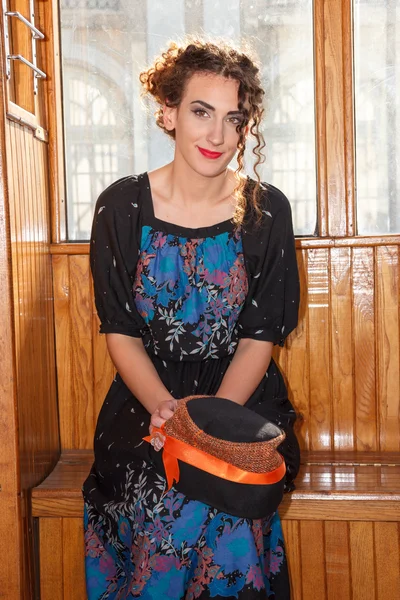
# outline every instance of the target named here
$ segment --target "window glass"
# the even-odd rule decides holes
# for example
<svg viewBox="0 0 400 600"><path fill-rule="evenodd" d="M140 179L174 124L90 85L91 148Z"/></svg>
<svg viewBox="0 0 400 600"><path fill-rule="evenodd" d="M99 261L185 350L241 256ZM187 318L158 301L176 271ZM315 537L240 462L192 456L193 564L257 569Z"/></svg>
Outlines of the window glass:
<svg viewBox="0 0 400 600"><path fill-rule="evenodd" d="M400 105L399 96L400 74L400 0L354 0L354 49L355 83L356 147L357 212L358 234L375 234L398 233L400 229L400 214L398 198L400 193Z"/></svg>
<svg viewBox="0 0 400 600"><path fill-rule="evenodd" d="M153 169L173 159L173 143L154 123L154 105L140 98L139 74L167 44L169 40L181 37L186 33L201 33L219 36L238 42L245 40L253 46L262 66L262 79L266 93L263 132L267 143L265 164L260 169L261 178L280 188L291 200L296 235L314 234L316 219L316 187L312 0L228 0L147 0L61 0L61 25L66 176L68 212L68 236L70 240L84 240L89 238L94 203L99 193L110 183L120 177ZM246 172L252 174L252 154L250 143L246 158Z"/></svg>

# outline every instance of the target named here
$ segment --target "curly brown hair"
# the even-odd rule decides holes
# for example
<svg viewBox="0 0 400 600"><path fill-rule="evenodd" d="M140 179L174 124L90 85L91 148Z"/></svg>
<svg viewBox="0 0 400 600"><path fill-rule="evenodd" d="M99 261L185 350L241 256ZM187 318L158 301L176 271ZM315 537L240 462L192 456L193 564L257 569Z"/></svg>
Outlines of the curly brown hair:
<svg viewBox="0 0 400 600"><path fill-rule="evenodd" d="M155 113L157 125L175 139L175 131L170 131L165 128L163 120L163 105L175 107L180 105L188 81L193 74L201 72L215 74L238 81L238 108L243 111L245 118L236 128L239 134L238 147L238 167L235 173L238 184L234 191L236 199L236 208L234 218L236 224L242 223L248 210L256 216L256 222L261 218L260 196L261 182L257 167L264 162L265 157L261 150L266 146L260 129L260 125L264 111L262 104L264 92L261 86L258 67L247 49L245 54L226 42L206 41L196 37L190 37L180 45L172 41L168 48L158 57L150 68L140 73L140 78L143 88L143 95L150 94L159 105ZM255 184L249 197L244 193L247 179L241 175L244 165L244 155L246 144L246 127L257 141L253 151L256 158L253 169L256 177ZM250 108L245 109L244 104L247 99Z"/></svg>

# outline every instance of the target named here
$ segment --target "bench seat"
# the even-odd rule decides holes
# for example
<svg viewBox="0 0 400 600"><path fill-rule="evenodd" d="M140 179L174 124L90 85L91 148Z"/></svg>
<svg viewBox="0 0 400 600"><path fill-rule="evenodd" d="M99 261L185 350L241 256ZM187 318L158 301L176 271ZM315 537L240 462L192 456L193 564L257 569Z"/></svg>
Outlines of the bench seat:
<svg viewBox="0 0 400 600"><path fill-rule="evenodd" d="M307 520L400 521L400 453L358 452L338 452L316 451L302 453L302 462L300 471L296 481L296 489L293 493L285 495L279 510L282 519ZM82 483L88 474L93 461L93 452L86 450L64 450L54 470L41 484L31 491L32 516L37 517L83 517Z"/></svg>

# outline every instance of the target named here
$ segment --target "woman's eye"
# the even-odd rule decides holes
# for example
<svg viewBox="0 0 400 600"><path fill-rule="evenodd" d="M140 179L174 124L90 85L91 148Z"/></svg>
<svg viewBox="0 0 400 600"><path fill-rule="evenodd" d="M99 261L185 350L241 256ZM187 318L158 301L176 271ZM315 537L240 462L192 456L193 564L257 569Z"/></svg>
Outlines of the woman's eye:
<svg viewBox="0 0 400 600"><path fill-rule="evenodd" d="M237 125L241 125L243 120L239 117L231 117L229 120L231 123L237 126Z"/></svg>
<svg viewBox="0 0 400 600"><path fill-rule="evenodd" d="M205 110L201 109L195 109L193 112L198 116L208 116L208 114Z"/></svg>

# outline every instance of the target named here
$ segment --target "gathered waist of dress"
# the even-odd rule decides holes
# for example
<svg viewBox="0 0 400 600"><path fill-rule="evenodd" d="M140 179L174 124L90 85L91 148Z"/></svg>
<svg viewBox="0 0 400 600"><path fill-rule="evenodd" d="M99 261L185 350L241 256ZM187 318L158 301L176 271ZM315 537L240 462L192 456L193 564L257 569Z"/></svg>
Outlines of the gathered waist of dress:
<svg viewBox="0 0 400 600"><path fill-rule="evenodd" d="M158 361L162 361L165 363L201 363L214 362L220 360L232 359L235 351L229 352L222 352L208 353L203 356L186 354L180 352L170 353L155 350L152 348L146 348L147 353L152 361L153 362Z"/></svg>

